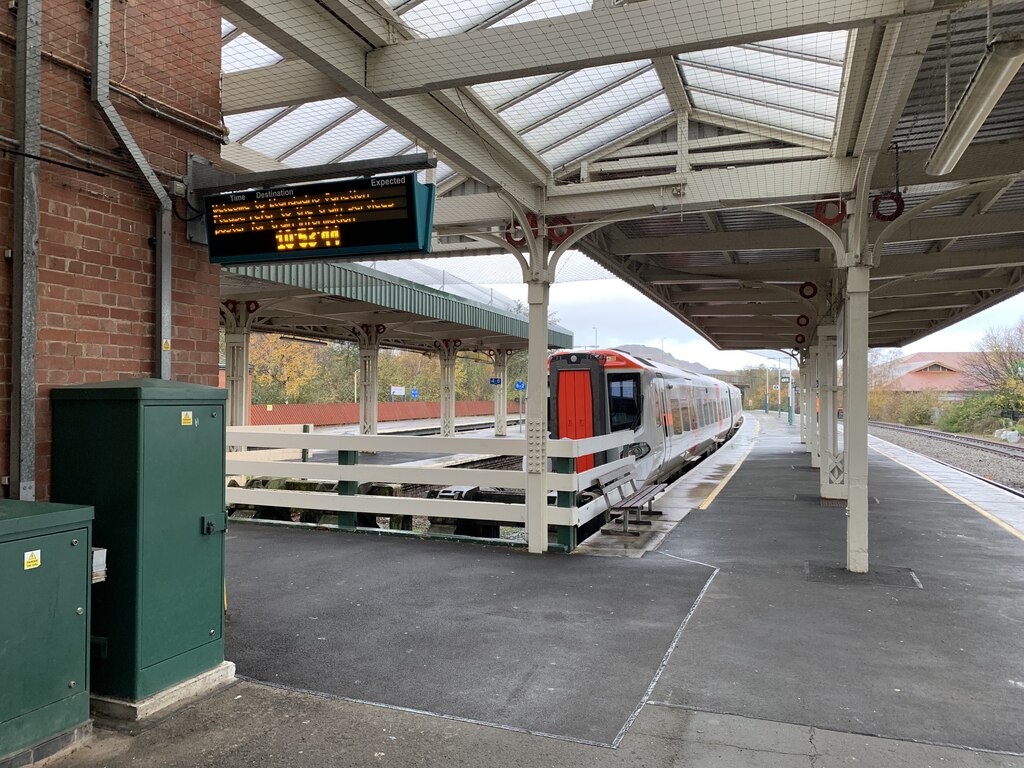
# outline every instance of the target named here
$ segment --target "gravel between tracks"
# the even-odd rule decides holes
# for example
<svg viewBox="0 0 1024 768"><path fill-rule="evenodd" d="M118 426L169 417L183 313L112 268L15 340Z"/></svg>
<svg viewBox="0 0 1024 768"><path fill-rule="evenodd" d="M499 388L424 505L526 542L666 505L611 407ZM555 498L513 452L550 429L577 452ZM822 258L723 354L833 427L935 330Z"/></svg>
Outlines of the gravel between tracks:
<svg viewBox="0 0 1024 768"><path fill-rule="evenodd" d="M1004 457L967 446L950 444L935 439L870 425L869 432L874 435L889 442L976 474L990 478L1002 484L1024 490L1024 461L1008 457Z"/></svg>

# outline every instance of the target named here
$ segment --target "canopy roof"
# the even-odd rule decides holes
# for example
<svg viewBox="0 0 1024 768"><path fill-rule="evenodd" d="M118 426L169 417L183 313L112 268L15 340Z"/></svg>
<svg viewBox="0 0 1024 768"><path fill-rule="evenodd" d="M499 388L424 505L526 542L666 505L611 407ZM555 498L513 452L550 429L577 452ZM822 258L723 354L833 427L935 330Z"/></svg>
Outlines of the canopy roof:
<svg viewBox="0 0 1024 768"><path fill-rule="evenodd" d="M857 177L866 177L873 194L900 191L905 212L893 223L886 221L898 202L883 198L866 234L873 250L870 342L875 346L907 343L1022 290L1024 255L1024 76L1014 78L952 173L936 178L923 172L924 161L946 123L946 101L955 104L983 58L987 40L1024 31L1024 1L985 4L943 0L862 0L825 4L788 0L694 4L668 0L271 0L224 0L223 106L232 141L221 153L225 163L249 170L319 165L430 150L439 155L435 253L449 255L495 251L516 205L545 217L567 216L582 236L575 246L685 321L721 348L790 348L833 311L842 288L846 238L838 200L853 210ZM815 296L801 296L803 282L815 283Z"/></svg>

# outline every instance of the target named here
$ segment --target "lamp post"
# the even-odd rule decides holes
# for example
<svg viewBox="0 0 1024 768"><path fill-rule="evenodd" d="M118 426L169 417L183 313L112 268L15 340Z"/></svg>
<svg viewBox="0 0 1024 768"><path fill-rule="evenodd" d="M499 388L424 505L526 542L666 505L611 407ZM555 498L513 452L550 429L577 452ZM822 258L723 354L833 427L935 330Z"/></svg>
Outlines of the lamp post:
<svg viewBox="0 0 1024 768"><path fill-rule="evenodd" d="M788 424L793 426L794 420L794 410L793 395L794 389L793 385L792 364L792 358L790 358L788 362L788 372L789 376L788 389Z"/></svg>
<svg viewBox="0 0 1024 768"><path fill-rule="evenodd" d="M766 376L765 383L764 406L765 414L768 414L769 410L769 370L767 365L765 365L765 372Z"/></svg>
<svg viewBox="0 0 1024 768"><path fill-rule="evenodd" d="M598 346L598 331L597 327L592 327L592 328L594 332L594 337L595 339L594 346L595 350Z"/></svg>
<svg viewBox="0 0 1024 768"><path fill-rule="evenodd" d="M777 414L777 418L781 418L781 359L776 359L777 364L778 382L778 393Z"/></svg>

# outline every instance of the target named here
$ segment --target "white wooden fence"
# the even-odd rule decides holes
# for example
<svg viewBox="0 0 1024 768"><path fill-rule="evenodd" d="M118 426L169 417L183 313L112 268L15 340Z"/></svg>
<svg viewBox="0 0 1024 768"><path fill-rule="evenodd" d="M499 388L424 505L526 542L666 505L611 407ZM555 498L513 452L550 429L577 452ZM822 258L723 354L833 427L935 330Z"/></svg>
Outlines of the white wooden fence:
<svg viewBox="0 0 1024 768"><path fill-rule="evenodd" d="M494 487L522 489L526 488L526 471L517 470L478 469L426 464L338 464L300 460L303 451L363 452L443 454L468 459L499 455L523 457L526 452L526 439L513 437L446 437L395 435L339 435L292 432L268 432L242 428L227 428L227 476L249 476L334 483L338 481ZM381 516L402 515L526 523L526 504L364 495L341 495L335 492L302 491L233 487L225 489L228 504L309 509L330 513L351 512ZM631 430L580 440L548 440L548 458L575 458L622 447L635 439ZM594 484L596 476L619 466L634 464L631 456L577 474L546 473L548 491L579 492ZM604 502L598 499L581 507L545 506L546 525L582 525L605 510Z"/></svg>

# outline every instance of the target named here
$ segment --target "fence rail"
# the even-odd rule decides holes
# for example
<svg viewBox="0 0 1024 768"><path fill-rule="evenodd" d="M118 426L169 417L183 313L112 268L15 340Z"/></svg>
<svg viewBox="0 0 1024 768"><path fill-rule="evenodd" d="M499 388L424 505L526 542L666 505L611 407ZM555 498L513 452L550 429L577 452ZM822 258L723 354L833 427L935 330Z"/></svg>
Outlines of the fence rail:
<svg viewBox="0 0 1024 768"><path fill-rule="evenodd" d="M358 483L368 482L450 486L475 486L525 489L527 475L526 471L470 468L415 464L357 464L359 452L443 454L462 458L500 456L524 457L528 441L514 437L445 437L397 435L334 435L301 432L301 425L294 425L295 431L262 432L239 428L227 429L226 475L342 483L354 489ZM365 495L356 493L233 487L228 485L225 498L229 504L293 508L339 513L359 513L381 516L403 515L491 521L526 524L526 504ZM566 526L582 525L605 510L600 500L577 507L574 496L592 485L598 475L616 467L635 463L632 456L582 472L554 471L546 472L546 489L569 495L571 504L545 507L546 524ZM548 458L569 460L622 447L633 440L633 432L626 431L579 440L548 440ZM303 461L299 458L315 451L338 452L338 463ZM572 466L571 460L557 463Z"/></svg>

